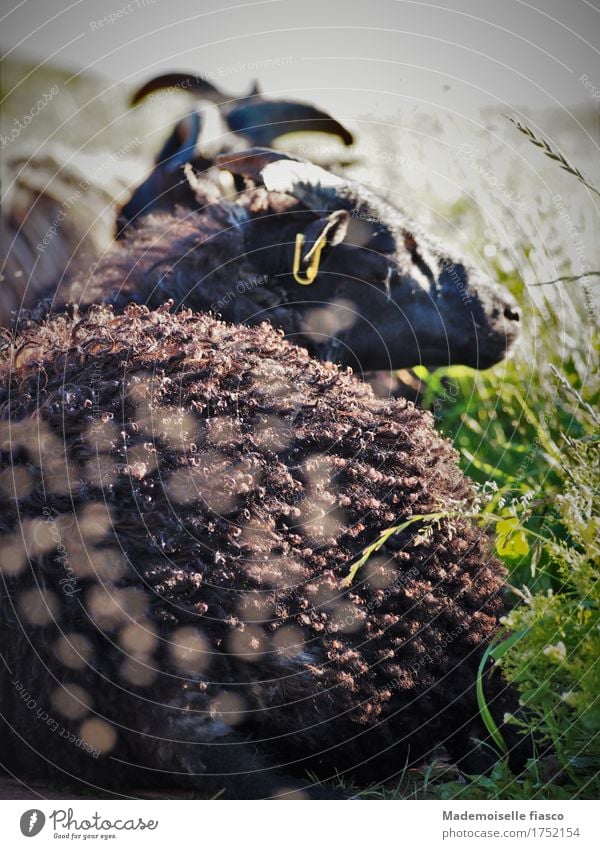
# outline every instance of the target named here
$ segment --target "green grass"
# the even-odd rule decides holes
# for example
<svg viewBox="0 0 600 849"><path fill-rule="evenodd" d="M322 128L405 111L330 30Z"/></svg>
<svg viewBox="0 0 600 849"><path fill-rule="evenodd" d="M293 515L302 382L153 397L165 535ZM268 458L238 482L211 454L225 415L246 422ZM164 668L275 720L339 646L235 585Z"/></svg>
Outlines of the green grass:
<svg viewBox="0 0 600 849"><path fill-rule="evenodd" d="M572 331L571 352L556 345L556 329L565 327L557 305L544 303L544 331L528 340L505 366L480 374L458 368L419 373L426 386L424 404L434 412L438 427L454 440L464 470L480 485L483 501L481 516L496 524L497 550L508 569L515 607L504 623L510 636L493 655L508 679L517 686L529 720L520 722L523 732L535 730L539 744L550 744L552 756L531 760L524 775L513 776L502 759L490 776L472 776L469 781L428 782L426 797L530 799L597 798L600 788L600 618L599 613L600 517L598 505L600 470L598 422L598 332L586 324L582 312L579 332ZM486 705L479 703L485 720ZM396 795L406 797L403 788Z"/></svg>

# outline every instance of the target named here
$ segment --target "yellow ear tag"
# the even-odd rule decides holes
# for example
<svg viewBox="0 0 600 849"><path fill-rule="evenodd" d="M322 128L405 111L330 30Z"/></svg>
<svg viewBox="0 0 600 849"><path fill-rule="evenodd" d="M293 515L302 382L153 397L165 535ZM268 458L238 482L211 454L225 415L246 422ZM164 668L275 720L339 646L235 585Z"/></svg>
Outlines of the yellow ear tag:
<svg viewBox="0 0 600 849"><path fill-rule="evenodd" d="M304 235L299 232L296 236L293 267L293 276L296 282L302 285L309 285L313 283L317 276L319 268L321 253L326 243L327 237L325 233L320 236L313 246L310 252L311 256L310 262L303 277L300 272L301 254L304 241Z"/></svg>

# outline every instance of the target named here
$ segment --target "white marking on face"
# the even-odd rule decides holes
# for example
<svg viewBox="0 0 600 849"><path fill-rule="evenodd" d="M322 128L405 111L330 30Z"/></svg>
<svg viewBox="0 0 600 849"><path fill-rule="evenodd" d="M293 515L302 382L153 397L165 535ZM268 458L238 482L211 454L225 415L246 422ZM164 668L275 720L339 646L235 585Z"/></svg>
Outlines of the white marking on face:
<svg viewBox="0 0 600 849"><path fill-rule="evenodd" d="M294 185L298 183L329 188L338 188L345 185L345 181L338 177L313 164L286 160L281 160L268 164L262 171L262 177L267 190L289 194Z"/></svg>

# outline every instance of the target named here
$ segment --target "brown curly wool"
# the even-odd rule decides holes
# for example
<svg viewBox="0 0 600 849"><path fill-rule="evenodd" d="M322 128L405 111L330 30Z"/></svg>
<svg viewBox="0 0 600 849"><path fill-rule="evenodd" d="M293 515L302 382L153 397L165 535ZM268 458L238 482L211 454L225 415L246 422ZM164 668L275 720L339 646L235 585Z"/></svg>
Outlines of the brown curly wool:
<svg viewBox="0 0 600 849"><path fill-rule="evenodd" d="M62 315L25 329L6 349L0 367L2 534L1 710L8 731L3 764L21 776L51 773L55 782L69 779L127 794L143 784L192 786L204 795L262 798L306 785L309 768L325 781L339 771L361 782L383 779L428 756L442 743L457 759L468 753L472 731L483 738L473 686L482 652L499 625L503 569L490 553L485 532L465 517L413 522L372 555L348 583L349 568L384 529L425 513L467 511L473 488L458 468L455 450L433 428L430 416L406 401L380 399L350 375L285 342L270 326L230 326L203 314L131 307L116 317L108 307L93 307L83 320Z"/></svg>

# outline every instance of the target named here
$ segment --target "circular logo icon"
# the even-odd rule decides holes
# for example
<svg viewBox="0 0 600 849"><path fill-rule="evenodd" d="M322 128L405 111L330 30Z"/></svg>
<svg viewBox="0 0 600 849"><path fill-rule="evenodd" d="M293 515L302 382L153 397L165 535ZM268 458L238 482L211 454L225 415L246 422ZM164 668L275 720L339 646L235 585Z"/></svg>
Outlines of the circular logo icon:
<svg viewBox="0 0 600 849"><path fill-rule="evenodd" d="M30 809L23 813L20 819L20 828L23 835L29 837L35 836L41 832L45 824L45 815L40 809Z"/></svg>

